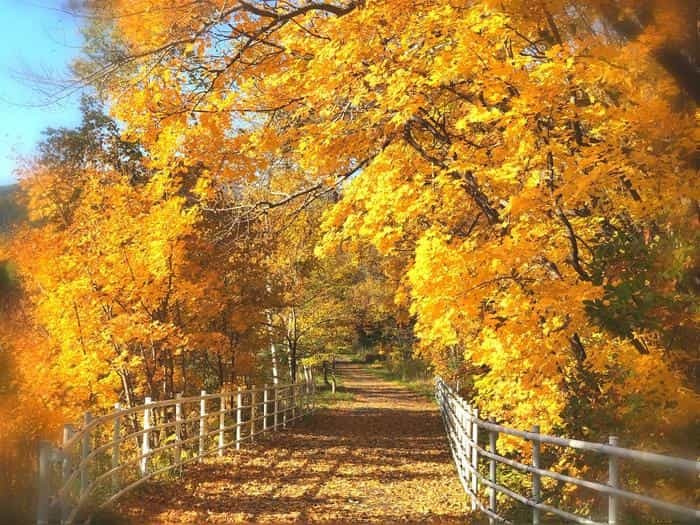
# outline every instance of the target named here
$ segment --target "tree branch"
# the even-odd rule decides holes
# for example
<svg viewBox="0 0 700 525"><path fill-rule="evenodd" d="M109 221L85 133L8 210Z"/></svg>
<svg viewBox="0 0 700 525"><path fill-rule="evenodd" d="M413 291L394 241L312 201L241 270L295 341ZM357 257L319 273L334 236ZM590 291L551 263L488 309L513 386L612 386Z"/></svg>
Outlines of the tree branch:
<svg viewBox="0 0 700 525"><path fill-rule="evenodd" d="M587 281L591 281L591 276L583 267L581 263L577 237L571 224L561 207L558 207L557 211L557 215L565 226L567 230L570 247L570 261L569 261L582 280Z"/></svg>

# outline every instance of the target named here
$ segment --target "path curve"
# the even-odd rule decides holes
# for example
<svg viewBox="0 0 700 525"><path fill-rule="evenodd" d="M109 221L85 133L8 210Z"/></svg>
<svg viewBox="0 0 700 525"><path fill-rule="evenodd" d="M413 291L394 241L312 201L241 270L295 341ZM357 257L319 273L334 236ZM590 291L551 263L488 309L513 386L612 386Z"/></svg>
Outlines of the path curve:
<svg viewBox="0 0 700 525"><path fill-rule="evenodd" d="M353 401L343 401L330 408L319 409L306 421L237 452L233 449L227 456L189 467L179 482L155 482L129 497L118 508L134 524L274 523L395 524L463 524L466 520L466 500L450 457L439 414L435 404L397 384L380 379L361 365L345 364L339 367L344 389L354 394Z"/></svg>

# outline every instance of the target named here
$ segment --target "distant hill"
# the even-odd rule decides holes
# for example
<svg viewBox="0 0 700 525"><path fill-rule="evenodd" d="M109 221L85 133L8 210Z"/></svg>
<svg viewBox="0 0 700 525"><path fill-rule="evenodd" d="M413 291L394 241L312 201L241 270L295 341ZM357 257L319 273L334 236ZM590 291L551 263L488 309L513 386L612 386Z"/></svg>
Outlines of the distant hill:
<svg viewBox="0 0 700 525"><path fill-rule="evenodd" d="M1 243L3 234L9 231L12 225L23 219L25 215L25 210L18 202L19 188L17 184L11 185L0 186L0 241ZM15 288L13 270L12 265L6 261L0 260L0 313L2 313L3 306L7 305L7 300L12 296L12 292Z"/></svg>
<svg viewBox="0 0 700 525"><path fill-rule="evenodd" d="M12 185L0 186L0 233L7 232L12 225L24 218L25 214L25 209L18 203L19 187L16 183Z"/></svg>
<svg viewBox="0 0 700 525"><path fill-rule="evenodd" d="M3 196L7 194L11 194L17 191L19 185L17 184L10 184L8 185L0 185L0 196Z"/></svg>

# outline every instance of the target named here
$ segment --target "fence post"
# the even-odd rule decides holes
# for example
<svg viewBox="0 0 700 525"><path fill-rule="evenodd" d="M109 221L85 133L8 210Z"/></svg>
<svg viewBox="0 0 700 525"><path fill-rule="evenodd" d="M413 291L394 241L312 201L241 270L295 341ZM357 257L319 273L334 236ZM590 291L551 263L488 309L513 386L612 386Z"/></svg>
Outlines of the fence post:
<svg viewBox="0 0 700 525"><path fill-rule="evenodd" d="M307 389L308 381L307 372L307 368L303 367L302 371L303 381L300 386L300 399L299 406L301 414L304 414L306 410L305 407L307 403Z"/></svg>
<svg viewBox="0 0 700 525"><path fill-rule="evenodd" d="M306 404L307 402L306 411L307 414L311 413L312 409L312 391L311 372L311 368L307 368L306 381Z"/></svg>
<svg viewBox="0 0 700 525"><path fill-rule="evenodd" d="M478 409L473 409L472 434L472 470L473 468L472 488L474 495L473 508L476 509L478 498L478 469L479 465L478 463L479 459L478 448L478 429L479 431L478 423L479 413Z"/></svg>
<svg viewBox="0 0 700 525"><path fill-rule="evenodd" d="M220 399L219 416L218 448L218 456L223 457L225 442L225 392L222 391Z"/></svg>
<svg viewBox="0 0 700 525"><path fill-rule="evenodd" d="M280 405L279 400L279 387L276 385L273 386L274 397L274 401L273 408L274 406L273 423L273 430L277 432L278 424L278 417Z"/></svg>
<svg viewBox="0 0 700 525"><path fill-rule="evenodd" d="M473 428L472 423L472 409L471 405L467 403L466 407L465 420L466 437L465 448L465 460L469 468L467 470L467 477L468 489L470 496L471 507L472 511L476 509L476 504L474 495L472 491L473 475L471 468L472 446L472 432Z"/></svg>
<svg viewBox="0 0 700 525"><path fill-rule="evenodd" d="M464 400L458 397L458 405L459 410L457 416L458 432L459 436L460 450L459 454L462 465L463 476L463 483L467 489L466 492L469 493L469 468L471 464L471 460L468 451L468 440L467 427L466 406Z"/></svg>
<svg viewBox="0 0 700 525"><path fill-rule="evenodd" d="M532 498L535 503L540 503L541 497L541 482L540 475L534 471L532 474ZM540 469L540 443L538 439L533 439L532 444L532 465L536 468ZM533 520L532 518L533 525L540 525L540 510L537 508L533 508ZM532 433L539 434L540 430L539 424L532 427Z"/></svg>
<svg viewBox="0 0 700 525"><path fill-rule="evenodd" d="M111 479L112 483L112 494L115 494L119 489L120 484L118 468L120 464L120 441L119 443L120 436L121 414L120 415L121 407L120 403L115 403L114 408L116 413L114 421L113 431L112 460L112 469L113 471Z"/></svg>
<svg viewBox="0 0 700 525"><path fill-rule="evenodd" d="M298 383L292 383L290 390L291 396L291 400L292 422L295 418L296 414L296 404L297 398L295 390L296 390Z"/></svg>
<svg viewBox="0 0 700 525"><path fill-rule="evenodd" d="M305 413L310 413L311 411L312 402L311 383L311 369L307 367L306 372L305 395L306 400L306 404Z"/></svg>
<svg viewBox="0 0 700 525"><path fill-rule="evenodd" d="M449 421L449 426L452 430L454 447L456 451L456 466L460 475L463 476L465 467L462 456L463 440L460 421L460 406L459 401L455 396L450 396L448 399L448 405L447 418Z"/></svg>
<svg viewBox="0 0 700 525"><path fill-rule="evenodd" d="M497 498L495 486L491 486L489 492L489 509L495 514L497 510ZM494 485L497 483L497 466L495 458L490 458L489 473L490 482ZM496 455L496 444L498 437L498 433L493 430L489 430L489 450L492 454ZM490 517L488 522L492 525L495 523L494 518ZM495 424L495 419L490 419L491 423Z"/></svg>
<svg viewBox="0 0 700 525"><path fill-rule="evenodd" d="M468 423L467 406L463 399L460 398L459 408L460 406L459 417L460 439L461 450L460 448L460 460L463 465L463 481L466 487L469 487L470 476L468 467L470 463L468 452L468 443L470 432L468 432Z"/></svg>
<svg viewBox="0 0 700 525"><path fill-rule="evenodd" d="M143 421L143 426L142 445L140 467L140 472L142 476L146 475L148 473L150 445L151 412L150 405L152 401L150 397L145 397L145 403Z"/></svg>
<svg viewBox="0 0 700 525"><path fill-rule="evenodd" d="M203 397L207 395L206 390L201 390L200 395L200 407L199 430L199 444L198 453L199 461L201 461L205 450L205 437L207 425L206 424L206 399Z"/></svg>
<svg viewBox="0 0 700 525"><path fill-rule="evenodd" d="M453 444L456 450L459 451L461 447L461 438L458 421L458 402L452 395L448 399L448 405L447 416L449 427L451 430ZM459 473L463 468L462 462L459 458L459 452L457 452L456 467Z"/></svg>
<svg viewBox="0 0 700 525"><path fill-rule="evenodd" d="M63 426L63 445L62 484L65 485L71 473L72 467L72 458L70 453L65 446L75 433L74 427L70 423ZM70 512L69 500L71 493L70 487L66 487L66 489L61 500L61 519L63 524L67 523Z"/></svg>
<svg viewBox="0 0 700 525"><path fill-rule="evenodd" d="M315 375L313 367L310 372L311 382L311 395L312 393L311 413L315 412L316 390L316 382ZM335 393L335 365L333 365L333 378L332 385L333 393Z"/></svg>
<svg viewBox="0 0 700 525"><path fill-rule="evenodd" d="M250 394L250 405L251 403L250 412L250 439L251 443L254 442L255 427L256 409L256 388L254 384Z"/></svg>
<svg viewBox="0 0 700 525"><path fill-rule="evenodd" d="M297 408L300 416L304 414L305 410L304 406L306 401L306 383L302 381L299 385L297 389L298 393Z"/></svg>
<svg viewBox="0 0 700 525"><path fill-rule="evenodd" d="M268 404L269 402L268 385L264 383L263 390L263 433L267 432L268 424Z"/></svg>
<svg viewBox="0 0 700 525"><path fill-rule="evenodd" d="M282 413L282 428L286 428L287 415L288 405L287 401L289 396L289 388L291 387L286 387L282 390L287 392L283 395L282 401L283 407L284 407Z"/></svg>
<svg viewBox="0 0 700 525"><path fill-rule="evenodd" d="M466 464L471 465L471 460L473 453L473 448L472 441L473 431L472 418L473 414L472 407L467 403L466 412L466 426L467 436L465 455ZM474 488L475 476L470 467L467 471L468 482L470 487L471 510L473 511L477 509L476 501L475 486Z"/></svg>
<svg viewBox="0 0 700 525"><path fill-rule="evenodd" d="M182 393L176 393L175 416L175 435L176 445L174 449L175 457L175 462L176 466L181 467L182 449L182 443L181 445L182 437L182 404L180 400L182 397Z"/></svg>
<svg viewBox="0 0 700 525"><path fill-rule="evenodd" d="M619 477L618 458L610 454L609 459L608 485L613 488L619 488ZM618 522L618 497L614 495L609 495L608 500L608 525L616 525ZM609 445L611 446L618 447L618 436L609 436Z"/></svg>
<svg viewBox="0 0 700 525"><path fill-rule="evenodd" d="M50 468L51 442L41 440L39 444L39 466L38 473L39 479L37 513L37 525L48 525L49 521L50 495Z"/></svg>
<svg viewBox="0 0 700 525"><path fill-rule="evenodd" d="M242 414L242 388L239 386L237 390L237 394L236 401L237 405L236 412L236 450L240 450L241 438Z"/></svg>
<svg viewBox="0 0 700 525"><path fill-rule="evenodd" d="M80 478L80 495L81 497L85 495L88 489L89 483L89 476L88 467L86 463L87 456L90 454L90 442L91 434L88 430L83 436L81 444L81 455ZM89 425L92 420L92 416L90 412L85 412L84 417L84 426Z"/></svg>

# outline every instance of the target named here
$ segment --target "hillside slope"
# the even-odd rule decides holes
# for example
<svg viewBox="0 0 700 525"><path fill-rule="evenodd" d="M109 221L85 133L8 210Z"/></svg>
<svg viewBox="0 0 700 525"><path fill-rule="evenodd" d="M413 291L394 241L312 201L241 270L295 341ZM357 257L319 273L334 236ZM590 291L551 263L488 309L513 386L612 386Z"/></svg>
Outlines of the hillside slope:
<svg viewBox="0 0 700 525"><path fill-rule="evenodd" d="M0 233L6 232L11 226L24 217L25 211L18 201L19 186L15 183L14 185L0 186Z"/></svg>

